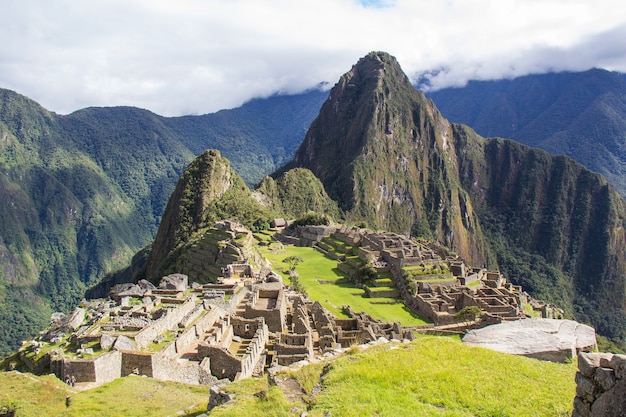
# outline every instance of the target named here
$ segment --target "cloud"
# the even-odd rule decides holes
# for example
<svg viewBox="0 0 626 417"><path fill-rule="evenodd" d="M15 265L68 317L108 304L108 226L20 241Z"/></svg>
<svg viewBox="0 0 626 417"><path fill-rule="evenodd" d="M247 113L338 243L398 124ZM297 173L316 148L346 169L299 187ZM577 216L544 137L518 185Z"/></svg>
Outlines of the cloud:
<svg viewBox="0 0 626 417"><path fill-rule="evenodd" d="M626 51L623 45L626 17L617 12L620 3L609 0L485 0L360 0L228 0L92 0L88 2L76 0L3 0L3 29L0 33L0 87L13 89L34 99L53 111L65 113L87 106L131 105L146 108L164 115L199 114L237 106L250 99L280 92L299 92L325 81L333 84L361 57L373 50L384 50L396 56L406 73L415 80L421 75L428 77L433 88L462 84L471 79L491 79L552 70L581 70L597 66L626 72Z"/></svg>

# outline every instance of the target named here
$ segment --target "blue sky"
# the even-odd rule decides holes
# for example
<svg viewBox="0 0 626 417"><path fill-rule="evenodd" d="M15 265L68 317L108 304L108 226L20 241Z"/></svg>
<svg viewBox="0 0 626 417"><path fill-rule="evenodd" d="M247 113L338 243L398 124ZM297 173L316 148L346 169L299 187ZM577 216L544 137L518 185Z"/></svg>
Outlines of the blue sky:
<svg viewBox="0 0 626 417"><path fill-rule="evenodd" d="M130 105L145 108L163 115L200 114L235 107L252 98L278 93L296 93L327 81L331 86L361 57L376 49L394 54L412 80L426 73L433 88L462 85L470 79L497 79L550 71L581 70L597 67L626 72L626 11L621 0L328 0L16 0L3 0L0 34L0 86L28 96L52 111L64 114L88 106Z"/></svg>

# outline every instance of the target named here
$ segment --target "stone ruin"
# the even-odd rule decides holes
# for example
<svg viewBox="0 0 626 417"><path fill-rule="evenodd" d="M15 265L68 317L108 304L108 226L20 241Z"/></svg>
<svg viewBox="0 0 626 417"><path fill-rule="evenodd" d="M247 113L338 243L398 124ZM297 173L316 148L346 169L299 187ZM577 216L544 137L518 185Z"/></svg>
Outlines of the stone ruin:
<svg viewBox="0 0 626 417"><path fill-rule="evenodd" d="M626 415L626 355L620 355L608 353L578 353L578 371L575 378L577 386L572 417L622 417Z"/></svg>
<svg viewBox="0 0 626 417"><path fill-rule="evenodd" d="M390 232L374 232L370 230L346 226L342 226L332 236L353 248L353 254L358 256L363 262L370 263L378 272L391 271L396 286L406 305L422 317L432 321L435 326L451 325L460 321L455 315L465 307L476 306L481 310L484 325L525 318L523 303L530 303L546 317L556 318L562 316L562 312L551 306L535 301L522 291L521 287L510 284L498 271L469 267L459 257L450 255L447 250L433 243L423 242ZM327 251L322 242L318 247L323 251Z"/></svg>
<svg viewBox="0 0 626 417"><path fill-rule="evenodd" d="M289 290L274 278L277 274L270 271L256 273L248 266L235 265L229 270L246 272L235 277L224 278L215 284L188 284L188 277L183 274L168 275L162 279L158 287L144 280L136 284L119 284L112 288L109 299L83 301L82 306L67 315L56 313L51 317L52 327L37 340L23 346L18 354L35 373L51 372L62 380L72 375L78 384L100 385L130 374L143 375L157 379L209 386L222 379L236 380L262 374L266 367L314 359L330 350L376 340L381 337L411 339L413 334L396 323L385 323L345 307L350 319L337 319L316 302L312 302L299 293Z"/></svg>
<svg viewBox="0 0 626 417"><path fill-rule="evenodd" d="M257 271L250 264L236 263L222 268L223 276L214 284L190 283L186 274L169 274L156 286L144 280L134 284L119 284L113 288L108 299L86 301L69 315L55 313L51 319L51 329L37 340L23 346L19 353L24 362L36 373L51 372L63 380L71 374L78 383L103 384L116 378L133 374L144 375L157 379L212 386L219 379L236 380L259 374L267 367L288 365L320 356L330 351L375 341L380 338L404 340L413 338L413 332L397 323L387 323L344 307L347 318L337 318L319 304L284 286L279 275L266 266ZM455 314L466 306L478 306L482 312L482 324L525 317L521 305L526 299L520 288L510 284L496 271L467 267L460 259L448 256L442 248L392 233L382 233L356 228L342 227L334 230L326 229L319 236L327 233L351 246L354 255L381 271L390 271L397 290L409 307L438 326L456 322ZM435 280L413 280L410 274L411 268L438 272ZM238 228L237 224L227 222L218 226L228 229Z"/></svg>

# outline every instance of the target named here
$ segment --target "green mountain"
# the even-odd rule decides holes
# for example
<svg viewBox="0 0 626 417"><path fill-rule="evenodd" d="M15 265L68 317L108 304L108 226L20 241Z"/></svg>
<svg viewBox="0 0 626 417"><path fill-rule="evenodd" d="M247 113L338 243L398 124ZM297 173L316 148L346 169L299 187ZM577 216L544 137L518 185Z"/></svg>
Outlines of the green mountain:
<svg viewBox="0 0 626 417"><path fill-rule="evenodd" d="M341 219L343 215L339 209L337 203L330 198L319 179L308 169L298 168L283 173L275 178L266 176L256 189L257 195L261 195L260 201L283 216L291 218L299 218L310 212L324 213L336 220Z"/></svg>
<svg viewBox="0 0 626 417"><path fill-rule="evenodd" d="M239 108L205 115L165 118L145 110L130 107L88 108L64 116L49 112L30 99L0 88L0 323L0 354L10 351L20 340L44 327L52 310L66 310L107 273L131 265L115 278L127 281L145 272L151 248L147 247L157 232L166 205L185 166L208 148L218 149L248 186L262 182L255 196L271 206L274 214L297 217L308 210L322 211L351 222L440 240L475 262L499 265L507 274L539 294L548 293L583 319L593 320L605 334L618 334L624 328L622 278L617 257L619 236L610 230L612 213L622 213L610 187L601 192L601 180L570 166L570 161L532 170L550 177L539 187L525 170L515 177L506 177L508 164L496 158L491 162L502 168L492 182L471 175L494 175L482 156L488 149L496 155L528 153L506 142L508 151L496 150L490 146L460 147L458 135L475 138L473 132L448 123L431 103L408 86L399 66L382 66L395 77L371 78L381 71L379 64L358 65L342 79L321 111L329 93L317 89L298 95L253 100ZM595 70L585 73L536 76L490 84L470 83L477 91L470 99L458 95L444 103L442 96L431 95L452 119L448 107L464 109L475 120L516 129L481 133L518 138L528 134L530 144L573 157L604 174L622 191L624 75ZM264 176L290 161L317 112L319 116L291 167L306 167L310 170L280 170L272 178ZM562 220L560 235L549 217L575 215L594 226ZM510 191L495 195L499 179L509 178L505 191L514 186L523 197L514 201ZM520 212L532 219L533 228L525 228L517 216ZM569 203L552 213L555 194ZM571 181L557 174L563 169L577 173ZM532 157L538 160L554 160L538 152ZM600 235L616 237L608 247ZM582 256L583 251L596 254L593 258ZM584 208L571 209L571 200ZM525 183L535 191L522 192ZM525 157L517 162L532 166ZM254 221L267 221L264 213Z"/></svg>
<svg viewBox="0 0 626 417"><path fill-rule="evenodd" d="M347 220L356 223L363 222L370 227L439 240L458 251L464 257L481 266L490 259L483 233L468 193L461 187L452 136L448 123L422 93L415 90L395 59L385 53L372 53L359 61L332 89L328 100L322 107L294 158L285 168L300 167L308 168L321 180L329 194L346 213Z"/></svg>
<svg viewBox="0 0 626 417"><path fill-rule="evenodd" d="M431 102L412 87L395 59L387 54L375 52L363 58L335 85L291 163L285 168L306 167L318 177L352 222L364 222L372 227L434 238L450 247L472 264L497 266L514 282L522 284L540 298L555 302L579 320L593 323L601 333L619 339L626 337L626 266L623 255L626 244L624 232L626 213L623 199L602 176L591 172L569 158L559 157L507 140L482 138L468 127L449 123Z"/></svg>
<svg viewBox="0 0 626 417"><path fill-rule="evenodd" d="M0 251L3 255L0 260L0 320L3 324L0 336L0 351L5 352L27 334L32 334L46 324L51 310L65 310L82 299L86 286L98 280L106 270L116 269L125 265L134 252L149 240L154 229L155 219L144 212L141 206L143 196L138 190L143 184L127 182L133 176L128 172L141 164L126 147L111 147L108 163L120 170L126 182L116 182L104 161L98 161L93 155L97 153L97 143L85 140L94 150L92 155L78 142L86 138L78 130L75 135L67 135L67 123L74 121L74 115L65 119L47 111L28 99L6 90L0 90L0 132L2 151L0 155L1 185L0 214ZM163 167L159 175L167 175L168 170ZM177 175L172 167L170 176ZM123 168L119 167L122 162L128 165Z"/></svg>
<svg viewBox="0 0 626 417"><path fill-rule="evenodd" d="M254 197L242 179L233 171L228 160L223 158L217 150L208 150L194 160L184 171L169 201L147 262L146 276L157 281L167 273L182 272L170 269L172 265L176 265L179 257L188 251L176 251L182 247L189 250L189 244L200 230L210 227L218 220L235 219L251 229L255 223L266 223L271 215Z"/></svg>
<svg viewBox="0 0 626 417"><path fill-rule="evenodd" d="M428 94L447 118L452 121L469 125L486 138L496 136L514 139L522 143L547 150L551 153L569 156L594 171L602 173L618 190L622 195L626 196L626 98L626 78L624 74L597 69L577 73L568 72L525 76L510 80L490 81L471 81L464 87L443 89Z"/></svg>
<svg viewBox="0 0 626 417"><path fill-rule="evenodd" d="M96 283L107 273L127 266L132 256L154 238L167 202L184 168L194 157L208 148L221 149L249 184L254 184L285 162L301 141L309 124L328 94L318 89L294 96L277 96L252 101L239 108L206 115L165 118L145 110L130 107L88 108L63 116L47 111L36 103L12 91L0 89L0 298L0 355L9 351L24 338L34 334L46 325L52 311L70 309L82 298L86 288ZM146 250L133 259L134 274L145 266Z"/></svg>

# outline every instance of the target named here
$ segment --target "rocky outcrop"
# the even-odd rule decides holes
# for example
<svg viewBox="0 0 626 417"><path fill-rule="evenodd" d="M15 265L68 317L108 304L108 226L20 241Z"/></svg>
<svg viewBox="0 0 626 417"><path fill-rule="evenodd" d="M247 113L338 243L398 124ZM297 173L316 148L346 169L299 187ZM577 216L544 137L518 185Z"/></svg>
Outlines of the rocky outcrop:
<svg viewBox="0 0 626 417"><path fill-rule="evenodd" d="M193 161L184 171L167 205L147 263L146 278L153 281L168 273L168 267L174 264L176 260L172 253L182 245L188 243L197 231L215 223L215 221L234 217L248 226L263 213L263 208L252 196L250 191L241 178L231 169L229 161L221 156L218 150L207 150ZM247 215L254 216L252 220L245 217Z"/></svg>
<svg viewBox="0 0 626 417"><path fill-rule="evenodd" d="M569 320L539 319L525 319L488 326L484 328L470 331L463 338L463 342L469 345L483 347L497 351L557 362L564 362L576 356L577 352L590 350L596 347L595 331L592 327Z"/></svg>
<svg viewBox="0 0 626 417"><path fill-rule="evenodd" d="M209 394L209 398L207 407L207 411L210 412L214 408L221 405L225 404L233 400L236 395L231 393L228 393L221 389L220 386L215 385L210 388Z"/></svg>

